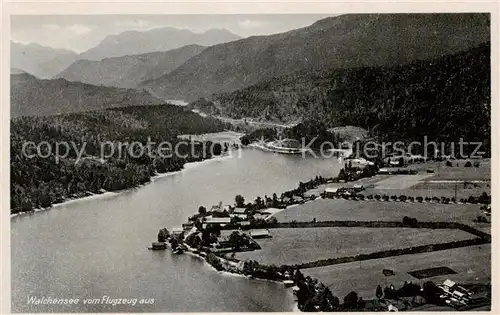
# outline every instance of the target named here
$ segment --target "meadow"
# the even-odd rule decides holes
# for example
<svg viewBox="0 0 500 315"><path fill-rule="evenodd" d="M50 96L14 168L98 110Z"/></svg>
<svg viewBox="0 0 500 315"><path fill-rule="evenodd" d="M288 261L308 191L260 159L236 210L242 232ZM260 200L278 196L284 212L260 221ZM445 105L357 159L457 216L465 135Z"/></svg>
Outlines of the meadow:
<svg viewBox="0 0 500 315"><path fill-rule="evenodd" d="M444 204L422 203L414 203L374 201L358 201L339 199L319 199L287 209L274 215L279 222L289 222L293 221L304 222L315 220L319 221L342 220L373 221L402 221L404 216L413 217L420 221L436 221L459 222L470 225L477 216L482 214L480 210L480 205L470 204Z"/></svg>
<svg viewBox="0 0 500 315"><path fill-rule="evenodd" d="M375 298L376 288L379 284L383 287L392 284L398 289L405 281L422 284L427 281L432 281L439 284L448 279L461 283L491 283L491 244L484 245L465 247L433 252L393 257L314 268L302 269L303 275L315 278L329 286L334 295L342 297L355 290L362 299ZM449 275L441 275L420 280L411 276L408 272L422 269L443 266L448 267L458 273ZM383 269L393 270L395 274L391 276L384 276Z"/></svg>
<svg viewBox="0 0 500 315"><path fill-rule="evenodd" d="M241 260L255 260L260 263L280 265L285 264L290 265L304 263L323 259L371 253L384 250L404 248L435 243L442 243L475 238L475 236L461 230L443 229L386 228L334 227L336 228L325 227L327 228L282 228L270 230L272 238L257 240L262 249L249 252L236 253L236 257Z"/></svg>

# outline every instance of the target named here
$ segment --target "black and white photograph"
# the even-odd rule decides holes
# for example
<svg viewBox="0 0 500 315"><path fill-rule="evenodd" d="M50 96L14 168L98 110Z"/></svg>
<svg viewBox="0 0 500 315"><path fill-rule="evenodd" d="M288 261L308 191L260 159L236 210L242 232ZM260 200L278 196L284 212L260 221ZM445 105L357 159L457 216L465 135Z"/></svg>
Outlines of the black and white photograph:
<svg viewBox="0 0 500 315"><path fill-rule="evenodd" d="M499 40L492 37L494 13L481 11L384 13L349 10L345 12L170 14L164 11L147 14L10 14L8 38L9 103L2 104L8 116L9 134L2 148L8 155L4 170L10 186L2 186L2 199L10 209L10 240L6 250L10 257L10 312L15 313L147 313L212 312L354 312L407 311L427 312L492 311L492 163L496 161L492 131L492 54Z"/></svg>

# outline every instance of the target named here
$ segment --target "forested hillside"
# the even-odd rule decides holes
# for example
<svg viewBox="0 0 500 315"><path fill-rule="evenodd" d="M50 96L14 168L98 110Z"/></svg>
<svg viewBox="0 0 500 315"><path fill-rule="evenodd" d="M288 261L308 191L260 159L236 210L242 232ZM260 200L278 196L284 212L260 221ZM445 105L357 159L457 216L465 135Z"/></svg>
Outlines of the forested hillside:
<svg viewBox="0 0 500 315"><path fill-rule="evenodd" d="M152 157L146 154L139 154L140 147L126 148L119 152L117 143L141 142L145 148L149 137L157 146L161 142L167 141L175 148L178 134L194 134L216 132L226 129L228 125L212 118L204 118L185 109L171 105L139 106L113 109L91 112L42 117L22 117L11 119L11 212L27 211L35 208L46 207L69 198L81 197L93 193L99 193L103 190L114 191L133 187L148 182L154 174L181 170L185 163L211 157L210 142L204 148L200 142L194 148L193 152L189 146L180 146L178 151L188 157ZM46 157L39 157L33 145L29 146L26 153L35 155L31 158L22 154L22 145L31 140L35 145L47 140L51 147L44 145L40 146L41 155ZM57 160L55 155L56 143L69 143L71 149L67 156ZM111 145L105 145L106 150L101 150L101 145L111 140L115 145L111 156ZM77 151L84 149L83 159L76 163ZM60 156L67 152L64 146L60 145ZM218 154L224 147L216 147L213 153Z"/></svg>
<svg viewBox="0 0 500 315"><path fill-rule="evenodd" d="M64 79L39 79L27 73L11 74L11 88L10 92L11 110L11 117L24 116L30 116L51 115L63 113L89 111L122 106L142 104L144 105L159 104L162 102L145 91L92 85L79 82L71 82Z"/></svg>
<svg viewBox="0 0 500 315"><path fill-rule="evenodd" d="M233 118L256 117L266 120L284 122L312 119L323 123L330 127L349 125L357 126L369 129L371 133L389 139L411 140L426 135L431 139L457 141L461 137L469 141L489 139L490 131L490 44L484 44L467 51L431 60L415 62L411 64L397 67L370 67L310 72L300 72L266 81L232 93L220 94L191 103L190 106L206 112L228 116Z"/></svg>
<svg viewBox="0 0 500 315"><path fill-rule="evenodd" d="M149 53L137 55L128 55L119 57L107 58L98 61L84 60L79 60L73 63L67 68L56 76L56 78L63 78L69 81L77 81L90 84L127 88L135 88L139 82L149 79L153 79L166 74L170 72L192 57L204 50L206 46L194 45L188 45L180 48L167 51Z"/></svg>
<svg viewBox="0 0 500 315"><path fill-rule="evenodd" d="M152 90L158 97L191 101L217 93L231 92L277 77L300 71L335 69L347 69L359 67L398 66L418 60L430 59L466 50L490 40L490 18L488 14L472 13L451 14L441 13L431 14L349 14L322 19L309 26L287 32L265 36L254 36L209 47L170 73L154 80L144 82L143 86Z"/></svg>

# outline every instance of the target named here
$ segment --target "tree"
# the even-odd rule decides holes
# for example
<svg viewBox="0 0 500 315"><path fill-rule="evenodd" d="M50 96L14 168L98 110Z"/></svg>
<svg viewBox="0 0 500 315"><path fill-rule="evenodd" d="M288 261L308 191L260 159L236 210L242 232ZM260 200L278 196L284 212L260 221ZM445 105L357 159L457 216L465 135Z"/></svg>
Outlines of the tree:
<svg viewBox="0 0 500 315"><path fill-rule="evenodd" d="M343 303L346 308L353 309L357 307L358 301L359 300L358 296L356 292L352 291L344 297L344 303Z"/></svg>
<svg viewBox="0 0 500 315"><path fill-rule="evenodd" d="M241 208L244 207L245 201L244 197L241 195L236 195L235 200L236 206Z"/></svg>
<svg viewBox="0 0 500 315"><path fill-rule="evenodd" d="M198 213L202 216L206 216L207 212L206 208L204 206L200 206L198 210Z"/></svg>
<svg viewBox="0 0 500 315"><path fill-rule="evenodd" d="M259 196L258 196L255 201L256 206L259 208L261 208L263 205L262 198Z"/></svg>
<svg viewBox="0 0 500 315"><path fill-rule="evenodd" d="M309 298L309 291L307 285L304 283L306 282L298 282L297 285L299 289L298 290L296 294L298 304L304 306L304 305Z"/></svg>
<svg viewBox="0 0 500 315"><path fill-rule="evenodd" d="M168 239L169 234L168 230L165 228L161 229L160 228L157 238L158 238L158 242L166 242L167 237Z"/></svg>
<svg viewBox="0 0 500 315"><path fill-rule="evenodd" d="M383 295L382 287L379 284L376 289L376 297L379 299L381 299Z"/></svg>
<svg viewBox="0 0 500 315"><path fill-rule="evenodd" d="M340 180L346 180L346 182L348 178L347 178L348 176L344 168L342 168L339 172L338 177L336 177Z"/></svg>
<svg viewBox="0 0 500 315"><path fill-rule="evenodd" d="M238 231L235 231L231 233L229 237L229 243L232 248L237 251L238 250L241 248L244 242L243 238L239 233Z"/></svg>
<svg viewBox="0 0 500 315"><path fill-rule="evenodd" d="M423 288L422 295L428 303L433 304L439 304L441 301L440 297L439 297L441 293L441 289L438 288L436 284L430 281L428 281L423 284L422 290Z"/></svg>
<svg viewBox="0 0 500 315"><path fill-rule="evenodd" d="M315 302L314 298L310 298L306 300L303 307L303 311L306 312L315 312L316 310L315 306Z"/></svg>
<svg viewBox="0 0 500 315"><path fill-rule="evenodd" d="M359 297L357 304L357 308L361 310L365 308L366 304L364 300L363 301L362 297Z"/></svg>
<svg viewBox="0 0 500 315"><path fill-rule="evenodd" d="M295 283L303 283L305 281L305 277L304 276L301 272L300 269L297 269L295 273Z"/></svg>
<svg viewBox="0 0 500 315"><path fill-rule="evenodd" d="M331 290L327 287L325 287L322 292L321 294L320 307L320 311L326 312L335 310L339 305L339 299L332 294Z"/></svg>
<svg viewBox="0 0 500 315"><path fill-rule="evenodd" d="M278 201L277 194L275 193L273 193L272 200L273 207L276 207L278 205Z"/></svg>
<svg viewBox="0 0 500 315"><path fill-rule="evenodd" d="M188 236L185 241L188 245L194 248L198 248L201 244L201 240L199 236L197 234L193 233Z"/></svg>
<svg viewBox="0 0 500 315"><path fill-rule="evenodd" d="M331 304L333 308L333 309L337 309L339 307L340 303L340 301L338 297L334 296L333 297L331 300Z"/></svg>

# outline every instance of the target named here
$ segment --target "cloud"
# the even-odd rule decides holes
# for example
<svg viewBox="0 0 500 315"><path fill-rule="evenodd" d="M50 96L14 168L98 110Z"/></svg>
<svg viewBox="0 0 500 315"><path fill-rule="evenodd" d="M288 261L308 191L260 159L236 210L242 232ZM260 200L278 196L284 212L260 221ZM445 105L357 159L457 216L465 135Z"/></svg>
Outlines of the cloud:
<svg viewBox="0 0 500 315"><path fill-rule="evenodd" d="M66 29L78 35L84 35L90 33L92 30L92 28L88 26L81 24L72 24L74 25L67 26Z"/></svg>
<svg viewBox="0 0 500 315"><path fill-rule="evenodd" d="M59 25L55 24L43 24L42 27L43 29L52 31L59 30L61 27Z"/></svg>
<svg viewBox="0 0 500 315"><path fill-rule="evenodd" d="M261 21L257 20L253 20L245 19L247 20L240 21L239 20L238 25L243 28L250 29L262 28L268 26L269 24L269 22Z"/></svg>
<svg viewBox="0 0 500 315"><path fill-rule="evenodd" d="M137 30L145 29L149 29L155 26L153 25L152 25L150 21L148 21L140 19L133 19L135 20L130 20L118 21L113 24L121 29L125 28Z"/></svg>

